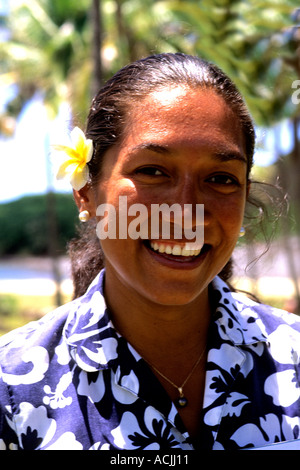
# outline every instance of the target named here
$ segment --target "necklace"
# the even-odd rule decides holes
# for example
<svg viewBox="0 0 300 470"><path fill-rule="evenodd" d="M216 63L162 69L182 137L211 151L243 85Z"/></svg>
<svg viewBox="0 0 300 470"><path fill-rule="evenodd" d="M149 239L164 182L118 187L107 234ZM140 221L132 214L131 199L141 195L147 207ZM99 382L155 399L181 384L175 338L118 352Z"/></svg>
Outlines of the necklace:
<svg viewBox="0 0 300 470"><path fill-rule="evenodd" d="M177 389L179 393L179 397L175 400L175 403L177 407L182 408L186 407L188 405L188 401L183 392L183 388L186 384L194 372L196 368L200 362L206 349L206 344L205 346L199 357L194 365L192 369L184 381L181 385L182 386L178 386L167 377L163 374L152 364L148 362L151 367L152 368L162 377L170 384Z"/></svg>

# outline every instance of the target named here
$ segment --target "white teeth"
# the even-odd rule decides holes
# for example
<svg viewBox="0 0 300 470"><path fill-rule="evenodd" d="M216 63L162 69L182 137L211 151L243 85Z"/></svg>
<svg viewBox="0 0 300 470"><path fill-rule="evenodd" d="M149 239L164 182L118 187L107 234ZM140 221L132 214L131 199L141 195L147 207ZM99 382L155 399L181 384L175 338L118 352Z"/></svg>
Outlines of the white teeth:
<svg viewBox="0 0 300 470"><path fill-rule="evenodd" d="M164 253L165 251L165 246L163 245L159 245L158 250L160 253Z"/></svg>
<svg viewBox="0 0 300 470"><path fill-rule="evenodd" d="M165 250L166 254L172 254L172 247L168 245L165 247Z"/></svg>
<svg viewBox="0 0 300 470"><path fill-rule="evenodd" d="M191 256L195 256L199 255L200 252L202 247L201 247L197 249L188 249L186 246L182 247L179 245L169 245L161 243L158 244L157 242L152 242L150 243L152 250L160 252L158 253L163 253L170 254L178 256L184 256L186 257Z"/></svg>
<svg viewBox="0 0 300 470"><path fill-rule="evenodd" d="M172 250L172 255L174 255L181 256L182 254L182 250L180 246L179 245L175 245Z"/></svg>

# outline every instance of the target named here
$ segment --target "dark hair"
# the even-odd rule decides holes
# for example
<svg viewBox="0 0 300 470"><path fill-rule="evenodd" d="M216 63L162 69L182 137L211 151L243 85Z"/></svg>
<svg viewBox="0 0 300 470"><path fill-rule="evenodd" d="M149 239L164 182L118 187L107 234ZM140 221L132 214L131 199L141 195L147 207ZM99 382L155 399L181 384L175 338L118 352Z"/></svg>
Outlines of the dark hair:
<svg viewBox="0 0 300 470"><path fill-rule="evenodd" d="M215 65L198 57L179 53L165 53L146 57L126 66L119 71L106 83L93 100L87 121L86 136L94 141L94 153L89 165L91 184L96 184L101 173L101 166L103 157L107 150L121 141L126 130L126 123L130 112L135 103L149 95L152 91L180 85L194 89L212 89L217 94L221 96L238 117L243 134L248 164L247 173L248 178L253 164L253 158L255 143L255 134L253 122L243 99L237 88L228 76ZM75 291L73 296L77 297L83 294L90 283L103 266L104 262L99 240L96 235L95 221L91 220L81 227L78 240L72 241L68 247L72 265L72 271ZM219 275L226 281L231 275L231 259Z"/></svg>

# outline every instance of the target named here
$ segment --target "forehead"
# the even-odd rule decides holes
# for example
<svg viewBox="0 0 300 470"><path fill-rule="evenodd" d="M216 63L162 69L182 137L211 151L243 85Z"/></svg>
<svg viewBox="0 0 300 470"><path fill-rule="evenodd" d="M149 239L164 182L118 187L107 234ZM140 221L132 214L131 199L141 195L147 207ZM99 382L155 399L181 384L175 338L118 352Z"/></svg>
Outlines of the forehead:
<svg viewBox="0 0 300 470"><path fill-rule="evenodd" d="M236 146L239 151L244 153L244 138L238 117L226 103L223 98L211 89L192 89L184 87L175 87L168 89L164 89L152 93L135 105L129 115L125 140L130 141L149 140L172 145L176 146L185 145L207 147L221 147L226 145Z"/></svg>

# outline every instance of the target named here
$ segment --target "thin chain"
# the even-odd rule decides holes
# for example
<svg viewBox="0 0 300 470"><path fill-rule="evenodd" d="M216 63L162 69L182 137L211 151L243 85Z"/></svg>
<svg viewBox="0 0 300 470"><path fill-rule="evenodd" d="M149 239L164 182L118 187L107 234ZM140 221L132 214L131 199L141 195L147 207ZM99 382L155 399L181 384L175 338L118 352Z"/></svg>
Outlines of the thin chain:
<svg viewBox="0 0 300 470"><path fill-rule="evenodd" d="M184 381L181 386L178 386L162 373L152 364L150 362L149 364L156 372L168 382L179 391L180 396L183 396L183 388L186 384L192 375L196 368L200 362L203 356L206 349L206 344L200 356L197 360L192 369Z"/></svg>

